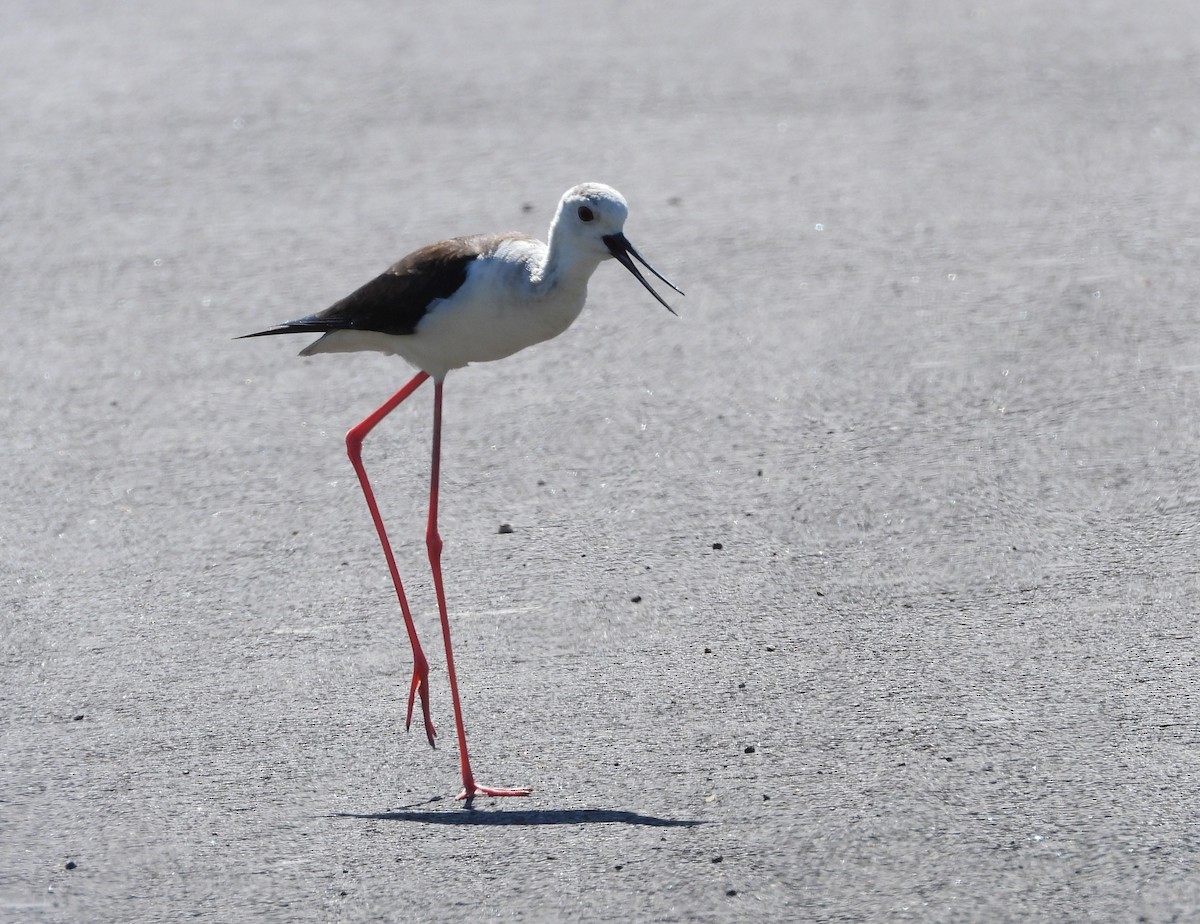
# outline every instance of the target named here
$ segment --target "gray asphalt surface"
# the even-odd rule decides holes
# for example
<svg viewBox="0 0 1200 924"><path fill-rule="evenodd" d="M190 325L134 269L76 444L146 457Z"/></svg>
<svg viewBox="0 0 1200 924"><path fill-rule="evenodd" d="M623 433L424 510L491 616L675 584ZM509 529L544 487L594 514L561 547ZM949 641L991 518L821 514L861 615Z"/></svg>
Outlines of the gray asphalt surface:
<svg viewBox="0 0 1200 924"><path fill-rule="evenodd" d="M1200 237L1200 15L1194 2L639 4L121 4L8 0L0 9L2 229L0 236L0 608L0 921L1200 921L1200 733L1196 623L1200 456ZM453 234L508 229L544 233L560 192L585 179L612 183L631 201L630 239L688 294L674 319L614 263L598 271L584 317L558 341L449 378L442 523L447 581L476 772L484 783L534 785L531 799L457 804L457 759L423 543L430 395L425 389L372 436L365 450L433 663L438 750L402 728L408 645L341 436L410 375L398 360L366 355L296 358L305 338L233 342L232 337L327 306L416 246Z"/></svg>

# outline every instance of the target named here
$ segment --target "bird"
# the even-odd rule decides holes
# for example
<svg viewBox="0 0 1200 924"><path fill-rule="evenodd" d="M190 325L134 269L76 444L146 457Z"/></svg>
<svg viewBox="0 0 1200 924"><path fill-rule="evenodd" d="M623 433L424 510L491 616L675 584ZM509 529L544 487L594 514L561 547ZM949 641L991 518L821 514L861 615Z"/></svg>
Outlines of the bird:
<svg viewBox="0 0 1200 924"><path fill-rule="evenodd" d="M346 433L347 454L356 473L387 562L413 653L413 675L410 682L405 727L410 729L415 700L420 697L424 727L431 746L436 735L429 704L429 664L419 640L397 565L360 453L367 434L429 379L434 382L432 452L426 545L439 613L456 732L463 789L457 798L528 796L532 788L490 786L477 783L470 761L455 668L441 562L443 541L438 530L438 514L443 392L446 375L469 364L496 361L565 332L585 306L588 280L603 261L616 258L672 315L677 313L639 271L637 262L679 295L685 294L647 262L623 234L629 204L613 187L591 181L574 186L562 195L544 243L518 231L450 238L418 249L325 310L235 339L313 332L322 335L302 349L299 355L367 351L399 356L418 371L401 389Z"/></svg>

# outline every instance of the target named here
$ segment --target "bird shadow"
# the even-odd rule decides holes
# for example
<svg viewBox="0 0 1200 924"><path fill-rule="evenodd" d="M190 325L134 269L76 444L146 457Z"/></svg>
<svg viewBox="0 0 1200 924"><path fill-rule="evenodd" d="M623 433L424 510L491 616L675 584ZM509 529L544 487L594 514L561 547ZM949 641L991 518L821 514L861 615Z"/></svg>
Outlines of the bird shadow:
<svg viewBox="0 0 1200 924"><path fill-rule="evenodd" d="M533 826L611 824L657 827L692 827L709 823L701 820L665 818L628 811L608 809L524 809L491 811L481 810L468 803L459 811L430 810L420 808L424 803L381 812L367 813L336 813L328 817L367 820L391 821L421 824L471 826Z"/></svg>

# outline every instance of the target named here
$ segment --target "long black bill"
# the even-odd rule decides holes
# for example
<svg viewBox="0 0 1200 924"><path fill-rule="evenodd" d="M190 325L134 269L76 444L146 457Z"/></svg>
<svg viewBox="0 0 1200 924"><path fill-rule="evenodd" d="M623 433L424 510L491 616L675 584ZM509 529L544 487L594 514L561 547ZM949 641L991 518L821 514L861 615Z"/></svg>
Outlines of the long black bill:
<svg viewBox="0 0 1200 924"><path fill-rule="evenodd" d="M684 294L680 289L664 277L647 262L630 243L622 232L610 235L605 235L602 239L612 255L665 307L673 314L677 313L651 286L639 270L631 258L635 259L660 280L679 294Z"/></svg>

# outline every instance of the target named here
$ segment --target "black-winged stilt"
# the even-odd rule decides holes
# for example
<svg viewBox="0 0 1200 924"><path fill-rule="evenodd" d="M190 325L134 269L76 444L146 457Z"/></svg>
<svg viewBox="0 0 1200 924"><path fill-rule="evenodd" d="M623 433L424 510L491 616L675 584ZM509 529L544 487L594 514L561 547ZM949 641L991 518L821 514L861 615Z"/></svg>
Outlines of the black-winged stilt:
<svg viewBox="0 0 1200 924"><path fill-rule="evenodd" d="M587 182L565 192L544 243L519 233L486 234L451 239L427 246L401 259L384 273L324 311L246 337L296 333L324 334L300 352L304 356L327 352L375 351L398 355L420 370L406 385L346 434L346 444L387 560L413 652L414 666L405 726L409 728L415 699L419 693L428 740L433 744L435 733L428 704L428 669L388 538L361 457L362 442L370 431L428 378L434 379L432 466L426 541L441 622L464 787L458 798L529 795L529 788L500 788L477 784L471 768L453 658L440 558L443 544L437 526L443 382L449 372L472 363L497 360L564 332L579 315L586 301L588 279L603 260L615 256L660 303L675 313L638 270L634 259L679 294L684 294L643 259L622 233L628 204L614 188Z"/></svg>

